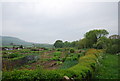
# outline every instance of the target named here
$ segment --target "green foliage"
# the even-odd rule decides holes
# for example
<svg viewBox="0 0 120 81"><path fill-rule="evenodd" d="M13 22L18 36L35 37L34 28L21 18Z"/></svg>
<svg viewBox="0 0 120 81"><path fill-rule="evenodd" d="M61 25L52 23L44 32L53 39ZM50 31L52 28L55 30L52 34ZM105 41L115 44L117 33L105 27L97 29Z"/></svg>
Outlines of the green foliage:
<svg viewBox="0 0 120 81"><path fill-rule="evenodd" d="M120 52L120 39L110 39L109 38L110 42L106 49L106 52L109 53L115 54Z"/></svg>
<svg viewBox="0 0 120 81"><path fill-rule="evenodd" d="M57 51L59 52L54 52L53 55L56 56L60 56L62 52Z"/></svg>
<svg viewBox="0 0 120 81"><path fill-rule="evenodd" d="M120 56L109 54L105 54L104 58L101 62L100 66L98 67L98 71L96 73L95 79L112 79L110 80L120 79L120 76L118 76L119 74L119 70L120 70L118 61Z"/></svg>
<svg viewBox="0 0 120 81"><path fill-rule="evenodd" d="M107 35L108 33L109 35L108 31L104 30L105 29L101 29L99 30L91 30L85 34L85 38L89 40L90 41L86 44L90 44L89 48L90 47L93 47L93 44L95 44L99 38L100 38Z"/></svg>
<svg viewBox="0 0 120 81"><path fill-rule="evenodd" d="M74 49L70 49L70 53L74 53L76 51Z"/></svg>
<svg viewBox="0 0 120 81"><path fill-rule="evenodd" d="M93 47L97 48L98 49L106 49L109 45L111 43L110 39L107 39L109 38L102 36L104 37L102 37L98 39L96 45L95 43Z"/></svg>
<svg viewBox="0 0 120 81"><path fill-rule="evenodd" d="M53 44L34 44L34 47L40 47L45 48L46 51L47 49L48 48L54 48Z"/></svg>
<svg viewBox="0 0 120 81"><path fill-rule="evenodd" d="M108 37L111 39L120 39L120 36L118 35L112 35Z"/></svg>
<svg viewBox="0 0 120 81"><path fill-rule="evenodd" d="M77 47L80 49L86 48L90 47L90 44L88 39L84 38L82 39L81 40L77 42Z"/></svg>
<svg viewBox="0 0 120 81"><path fill-rule="evenodd" d="M55 48L62 48L63 47L63 43L62 40L57 40L54 44Z"/></svg>
<svg viewBox="0 0 120 81"><path fill-rule="evenodd" d="M78 41L68 42L69 41L62 42L61 40L57 40L54 44L55 47L58 48L67 48L72 47L76 47Z"/></svg>
<svg viewBox="0 0 120 81"><path fill-rule="evenodd" d="M107 33L109 32L104 29L101 29L99 30L91 30L85 34L85 37L88 38L92 38L92 40L97 41L97 39L102 38L100 37L105 36L110 33Z"/></svg>
<svg viewBox="0 0 120 81"><path fill-rule="evenodd" d="M105 47L100 45L104 42L101 40L105 39L100 37L107 37L105 36L109 34L107 30L103 29L97 29L99 30L95 29L97 30L91 30L85 34L85 38L82 39L78 41L68 42L69 41L62 42L61 40L57 40L54 44L55 47L58 48L67 47L71 47L84 48L92 48L94 44L94 47L98 46L100 48ZM101 38L98 43L96 46L96 44L99 38ZM103 42L100 42L101 41Z"/></svg>
<svg viewBox="0 0 120 81"><path fill-rule="evenodd" d="M79 54L72 53L70 54L66 57L65 61L71 61L78 60L79 56L80 58Z"/></svg>
<svg viewBox="0 0 120 81"><path fill-rule="evenodd" d="M71 42L71 47L76 47L76 43L79 41L75 41Z"/></svg>
<svg viewBox="0 0 120 81"><path fill-rule="evenodd" d="M115 45L111 45L107 47L106 52L108 53L115 54L120 52L120 50L119 45L113 44Z"/></svg>
<svg viewBox="0 0 120 81"><path fill-rule="evenodd" d="M91 30L85 34L85 38L82 39L78 41L76 41L75 47L79 48L79 49L82 49L82 48L92 48L95 47L95 48L101 48L106 46L102 46L103 43L104 43L104 39L105 39L105 41L107 40L105 38L108 33L106 30L103 29L100 29L100 30ZM106 42L105 42L106 43ZM97 43L97 44L96 44ZM105 45L106 45L106 44Z"/></svg>
<svg viewBox="0 0 120 81"><path fill-rule="evenodd" d="M56 81L54 80L62 78L60 74L61 73L59 73L56 71L52 70L52 71L47 70L43 70L37 69L39 70L15 70L10 73L8 72L4 72L3 75L3 80L2 78L3 81L8 80L12 80L16 81L17 80L29 81L33 81L36 80L34 81L38 80L51 81ZM9 77L10 76L12 77Z"/></svg>
<svg viewBox="0 0 120 81"><path fill-rule="evenodd" d="M64 47L70 47L71 45L71 43L67 41L64 42Z"/></svg>
<svg viewBox="0 0 120 81"><path fill-rule="evenodd" d="M57 49L57 51L62 51L62 49Z"/></svg>

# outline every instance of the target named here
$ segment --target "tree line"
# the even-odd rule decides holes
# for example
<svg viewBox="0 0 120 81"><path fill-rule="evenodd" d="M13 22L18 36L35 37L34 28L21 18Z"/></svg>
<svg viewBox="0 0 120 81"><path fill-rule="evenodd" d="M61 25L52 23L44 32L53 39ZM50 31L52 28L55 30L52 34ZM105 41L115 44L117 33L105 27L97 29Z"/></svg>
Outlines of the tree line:
<svg viewBox="0 0 120 81"><path fill-rule="evenodd" d="M70 42L68 41L63 42L62 40L56 40L54 44L54 47L57 48L63 48L72 47L80 49L87 48L93 48L100 49L104 49L107 51L105 52L112 53L119 53L120 51L120 47L119 49L120 45L120 36L118 35L112 35L108 37L106 36L110 33L106 30L104 29L94 29L96 30L91 30L89 31L84 34L84 38L82 39Z"/></svg>

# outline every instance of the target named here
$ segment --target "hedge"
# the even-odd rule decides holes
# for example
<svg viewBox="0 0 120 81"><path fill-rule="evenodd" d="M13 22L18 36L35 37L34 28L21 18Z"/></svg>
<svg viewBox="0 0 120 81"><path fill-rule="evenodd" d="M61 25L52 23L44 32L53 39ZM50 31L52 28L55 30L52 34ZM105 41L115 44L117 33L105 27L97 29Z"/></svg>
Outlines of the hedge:
<svg viewBox="0 0 120 81"><path fill-rule="evenodd" d="M19 70L7 71L3 72L3 74L2 81L11 81L9 80L14 81L16 80L21 81L40 81L38 80L46 81L44 80L49 81L57 81L63 79L64 76L68 76L70 78L82 80L85 79L91 79L92 76L96 67L98 60L98 59L101 55L102 51L94 49L90 49L86 52L85 56L80 57L79 59L79 63L76 65L67 69L63 69L51 70L38 69L34 70Z"/></svg>

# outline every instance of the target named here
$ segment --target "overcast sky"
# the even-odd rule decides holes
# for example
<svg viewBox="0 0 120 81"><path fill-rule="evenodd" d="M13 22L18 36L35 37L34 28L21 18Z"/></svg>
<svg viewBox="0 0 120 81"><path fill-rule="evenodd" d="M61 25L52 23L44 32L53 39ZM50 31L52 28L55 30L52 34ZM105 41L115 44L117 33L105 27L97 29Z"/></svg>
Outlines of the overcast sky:
<svg viewBox="0 0 120 81"><path fill-rule="evenodd" d="M2 3L2 7L0 4L0 9L2 9L2 35L5 36L10 36L17 37L24 40L31 42L46 43L53 43L57 40L60 39L64 41L72 41L81 39L87 31L94 29L105 29L110 32L110 35L119 33L118 32L118 3L116 2L78 2L73 0L69 0L63 1L64 0L59 1L55 1L49 0L47 2L43 0L42 0L38 2L40 3L30 2L21 2Z"/></svg>

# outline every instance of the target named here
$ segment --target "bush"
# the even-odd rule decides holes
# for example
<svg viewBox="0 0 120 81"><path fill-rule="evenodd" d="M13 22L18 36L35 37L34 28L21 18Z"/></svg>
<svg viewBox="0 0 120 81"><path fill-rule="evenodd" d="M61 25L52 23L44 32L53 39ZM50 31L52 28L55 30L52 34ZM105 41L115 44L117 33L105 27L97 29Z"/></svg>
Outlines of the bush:
<svg viewBox="0 0 120 81"><path fill-rule="evenodd" d="M63 49L58 48L57 51L63 51Z"/></svg>
<svg viewBox="0 0 120 81"><path fill-rule="evenodd" d="M74 49L70 49L70 53L74 53L76 51Z"/></svg>
<svg viewBox="0 0 120 81"><path fill-rule="evenodd" d="M109 46L107 47L106 52L108 53L115 54L120 52L120 49L119 45L113 44L115 45Z"/></svg>

